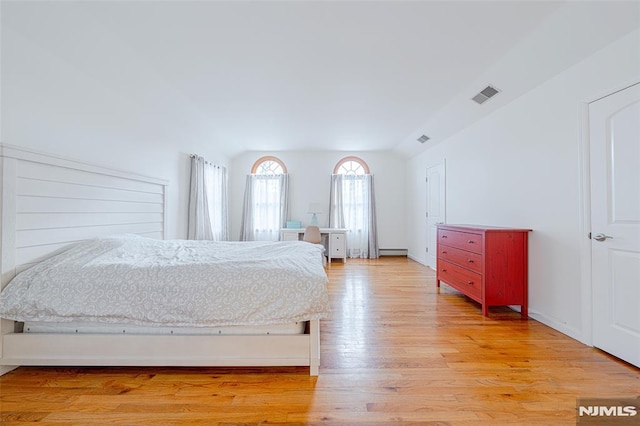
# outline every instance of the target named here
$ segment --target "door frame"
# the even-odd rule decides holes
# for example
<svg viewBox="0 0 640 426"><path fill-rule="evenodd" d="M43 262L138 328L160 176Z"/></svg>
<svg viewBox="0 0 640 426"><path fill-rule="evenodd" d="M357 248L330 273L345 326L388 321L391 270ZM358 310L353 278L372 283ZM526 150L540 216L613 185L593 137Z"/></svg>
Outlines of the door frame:
<svg viewBox="0 0 640 426"><path fill-rule="evenodd" d="M581 231L580 246L581 272L581 305L582 329L580 342L593 347L593 302L592 259L591 240L589 236L591 230L591 199L590 140L589 105L592 103L638 84L640 84L640 80L634 79L616 88L610 89L579 103L580 115L579 138L580 143L579 148L580 169L579 190L580 209L579 226Z"/></svg>
<svg viewBox="0 0 640 426"><path fill-rule="evenodd" d="M427 249L435 250L437 248L429 246L430 238L429 219L427 215L430 206L429 201L428 171L432 167L442 166L442 172L443 186L444 190L441 195L443 205L444 205L442 214L444 223L446 223L446 189L447 185L446 180L446 158L443 158L439 161L431 163L425 168L425 218L424 216L426 231L425 239ZM429 254L428 251L425 255L425 265L429 266ZM435 264L434 269L435 271Z"/></svg>

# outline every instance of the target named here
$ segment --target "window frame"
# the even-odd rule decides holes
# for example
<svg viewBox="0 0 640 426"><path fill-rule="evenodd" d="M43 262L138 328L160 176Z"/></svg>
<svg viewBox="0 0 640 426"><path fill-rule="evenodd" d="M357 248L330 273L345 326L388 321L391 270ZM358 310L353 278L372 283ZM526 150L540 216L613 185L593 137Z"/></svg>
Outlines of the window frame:
<svg viewBox="0 0 640 426"><path fill-rule="evenodd" d="M368 175L371 174L368 164L364 160L359 157L355 156L348 156L343 158L338 162L334 168L333 174L350 175L347 173L340 173L340 169L342 168L345 163L351 162L355 162L359 164L364 170L364 175ZM353 174L357 176L359 174Z"/></svg>
<svg viewBox="0 0 640 426"><path fill-rule="evenodd" d="M261 173L257 173L263 163L268 162L274 162L278 164L282 169L282 174L288 174L286 166L283 161L278 158L274 156L263 156L256 160L253 165L251 169L251 175L258 175L267 176L270 174ZM275 172L273 175L277 175Z"/></svg>

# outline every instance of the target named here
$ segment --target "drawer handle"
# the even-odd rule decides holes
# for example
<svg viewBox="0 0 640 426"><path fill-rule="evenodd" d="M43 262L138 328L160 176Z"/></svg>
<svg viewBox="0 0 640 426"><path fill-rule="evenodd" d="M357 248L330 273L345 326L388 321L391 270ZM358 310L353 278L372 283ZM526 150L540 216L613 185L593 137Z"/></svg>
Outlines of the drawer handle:
<svg viewBox="0 0 640 426"><path fill-rule="evenodd" d="M447 272L447 270L446 269L442 269L441 272Z"/></svg>
<svg viewBox="0 0 640 426"><path fill-rule="evenodd" d="M468 263L472 264L473 262L474 264L474 260L470 259L468 259Z"/></svg>
<svg viewBox="0 0 640 426"><path fill-rule="evenodd" d="M441 238L443 238L443 239L448 237L446 236L448 235L442 235Z"/></svg>
<svg viewBox="0 0 640 426"><path fill-rule="evenodd" d="M473 285L473 281L467 281L468 286L469 285Z"/></svg>
<svg viewBox="0 0 640 426"><path fill-rule="evenodd" d="M447 251L443 251L440 253L444 254L447 254Z"/></svg>
<svg viewBox="0 0 640 426"><path fill-rule="evenodd" d="M473 240L469 240L467 241L469 244L473 244L475 242Z"/></svg>

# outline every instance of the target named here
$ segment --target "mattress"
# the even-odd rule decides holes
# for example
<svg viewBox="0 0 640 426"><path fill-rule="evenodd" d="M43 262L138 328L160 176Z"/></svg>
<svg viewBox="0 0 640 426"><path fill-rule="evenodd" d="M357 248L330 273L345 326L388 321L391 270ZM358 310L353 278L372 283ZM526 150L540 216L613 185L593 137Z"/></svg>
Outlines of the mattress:
<svg viewBox="0 0 640 426"><path fill-rule="evenodd" d="M83 334L125 334L148 335L283 335L304 334L306 322L299 322L284 324L245 326L209 327L149 327L126 324L68 323L40 322L24 322L23 333Z"/></svg>
<svg viewBox="0 0 640 426"><path fill-rule="evenodd" d="M241 325L267 325L291 323L325 318L329 312L326 274L322 265L321 247L303 242L222 242L183 240L158 240L136 236L118 236L87 240L18 274L0 294L0 317L17 321L26 322L129 324L148 327L221 327Z"/></svg>

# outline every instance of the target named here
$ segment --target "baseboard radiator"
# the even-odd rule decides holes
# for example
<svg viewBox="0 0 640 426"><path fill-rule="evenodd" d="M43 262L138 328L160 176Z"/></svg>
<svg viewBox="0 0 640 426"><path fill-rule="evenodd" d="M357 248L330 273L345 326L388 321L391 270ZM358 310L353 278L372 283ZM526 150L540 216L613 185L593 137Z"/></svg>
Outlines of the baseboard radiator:
<svg viewBox="0 0 640 426"><path fill-rule="evenodd" d="M402 256L406 257L408 254L408 249L379 249L379 255L380 257L385 256Z"/></svg>

